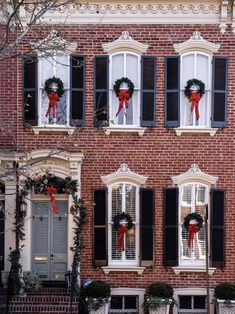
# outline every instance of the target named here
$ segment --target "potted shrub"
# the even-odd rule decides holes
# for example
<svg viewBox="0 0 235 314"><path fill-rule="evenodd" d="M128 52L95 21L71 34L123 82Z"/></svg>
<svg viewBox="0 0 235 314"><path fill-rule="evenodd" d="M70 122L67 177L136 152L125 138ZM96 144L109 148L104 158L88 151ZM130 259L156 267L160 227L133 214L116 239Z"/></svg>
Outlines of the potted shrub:
<svg viewBox="0 0 235 314"><path fill-rule="evenodd" d="M165 283L155 282L157 283L153 283L148 287L143 306L145 310L149 310L149 314L169 314L170 304L174 303L173 298L173 288L169 285Z"/></svg>
<svg viewBox="0 0 235 314"><path fill-rule="evenodd" d="M97 280L99 281L92 281L86 288L86 300L88 305L88 309L90 314L108 314L109 302L111 290L109 284L103 281Z"/></svg>
<svg viewBox="0 0 235 314"><path fill-rule="evenodd" d="M216 312L220 314L231 313L231 314L235 312L235 284L234 284L230 282L219 283L215 288L215 292L214 293L216 304Z"/></svg>

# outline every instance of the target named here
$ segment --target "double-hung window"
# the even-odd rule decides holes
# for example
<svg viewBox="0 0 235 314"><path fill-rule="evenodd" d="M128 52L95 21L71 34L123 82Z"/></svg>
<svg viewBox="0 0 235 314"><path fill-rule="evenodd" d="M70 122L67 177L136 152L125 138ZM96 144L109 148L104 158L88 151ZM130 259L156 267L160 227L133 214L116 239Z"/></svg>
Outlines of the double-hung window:
<svg viewBox="0 0 235 314"><path fill-rule="evenodd" d="M154 215L154 190L150 188L144 188L140 186L146 183L147 177L133 173L124 163L117 172L101 177L103 182L108 188L94 189L94 210L93 215L94 223L93 246L94 266L107 266L111 268L120 269L128 267L151 266L153 263L153 259ZM124 235L123 242L119 240L118 230L114 226L114 217L123 212L129 215L133 223L133 227L127 230Z"/></svg>
<svg viewBox="0 0 235 314"><path fill-rule="evenodd" d="M174 48L178 55L165 57L165 123L166 127L176 127L176 132L179 136L183 132L208 132L212 135L217 131L212 128L222 128L226 126L227 120L226 116L227 112L227 58L223 56L213 55L219 51L220 46L203 39L199 32L194 32L193 36L185 42L179 44L175 44ZM192 101L193 97L185 96L185 87L192 91L204 91L197 100ZM201 86L197 85L198 81Z"/></svg>
<svg viewBox="0 0 235 314"><path fill-rule="evenodd" d="M215 267L224 267L225 259L225 228L224 224L225 204L225 190L212 188L218 178L204 173L199 169L197 165L192 165L188 172L172 177L172 181L177 186L164 189L164 227L163 231L164 237L164 266L176 266L176 273L180 269L205 269L206 261L206 250L205 217L208 216L207 222L208 226L208 242L210 261L210 266ZM189 232L184 225L186 215L197 212L203 219L203 224L199 231L194 236L193 241L189 241ZM208 212L206 216L206 209L208 205Z"/></svg>
<svg viewBox="0 0 235 314"><path fill-rule="evenodd" d="M85 57L77 55L69 55L61 53L57 53L49 55L28 55L23 58L23 105L24 123L45 128L50 127L82 125L84 123L85 115L84 105L85 101ZM56 112L53 116L53 110L45 89L45 82L49 79L53 79L54 78L62 80L64 93L58 100L56 106Z"/></svg>
<svg viewBox="0 0 235 314"><path fill-rule="evenodd" d="M151 127L155 126L156 106L156 56L146 55L148 45L143 44L132 39L126 31L118 39L111 43L103 44L104 50L109 54L95 56L94 61L94 122L96 127L108 127L110 131L113 129L124 131L138 130L142 127ZM119 96L119 91L124 90L130 92L132 84L134 85L132 97L125 97L126 101L121 100ZM120 84L115 85L117 80L121 80ZM115 94L114 86L118 87ZM127 82L122 81L127 78Z"/></svg>

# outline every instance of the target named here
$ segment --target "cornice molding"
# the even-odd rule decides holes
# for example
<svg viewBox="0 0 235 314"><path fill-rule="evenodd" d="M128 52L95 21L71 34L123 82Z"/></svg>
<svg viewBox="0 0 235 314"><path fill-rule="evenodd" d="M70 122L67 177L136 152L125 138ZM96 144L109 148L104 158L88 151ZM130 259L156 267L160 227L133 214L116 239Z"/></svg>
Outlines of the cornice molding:
<svg viewBox="0 0 235 314"><path fill-rule="evenodd" d="M206 40L202 37L200 32L196 31L195 31L191 37L186 41L179 44L174 44L173 47L176 53L182 54L189 51L196 50L200 50L210 54L217 53L220 48L220 44L215 44Z"/></svg>

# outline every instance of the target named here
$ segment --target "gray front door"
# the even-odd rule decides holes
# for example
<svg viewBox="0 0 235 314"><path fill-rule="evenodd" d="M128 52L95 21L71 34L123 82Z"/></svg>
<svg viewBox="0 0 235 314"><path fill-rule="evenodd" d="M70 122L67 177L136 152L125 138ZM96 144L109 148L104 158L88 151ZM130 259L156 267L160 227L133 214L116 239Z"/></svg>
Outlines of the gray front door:
<svg viewBox="0 0 235 314"><path fill-rule="evenodd" d="M68 205L66 201L57 201L56 203L59 209L58 214L53 213L51 209L51 203L48 201L36 201L32 203L32 269L38 273L43 280L65 280L64 276L67 271L67 221Z"/></svg>

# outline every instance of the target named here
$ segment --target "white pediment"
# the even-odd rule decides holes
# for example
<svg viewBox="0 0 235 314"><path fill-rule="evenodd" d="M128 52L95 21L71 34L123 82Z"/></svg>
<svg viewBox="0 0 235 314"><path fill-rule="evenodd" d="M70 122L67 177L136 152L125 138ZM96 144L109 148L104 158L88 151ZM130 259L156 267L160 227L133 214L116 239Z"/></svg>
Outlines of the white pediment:
<svg viewBox="0 0 235 314"><path fill-rule="evenodd" d="M196 182L201 183L207 185L215 185L218 179L218 177L209 175L201 171L201 170L197 164L192 164L192 165L187 172L184 173L177 176L172 176L172 180L175 185L180 185L192 182Z"/></svg>
<svg viewBox="0 0 235 314"><path fill-rule="evenodd" d="M102 176L101 177L102 182L106 185L110 185L114 183L126 181L139 185L145 185L148 177L140 175L135 173L130 170L127 164L121 164L119 168L116 172L113 173L108 175Z"/></svg>
<svg viewBox="0 0 235 314"><path fill-rule="evenodd" d="M215 44L206 40L202 37L200 32L196 31L194 31L192 36L188 40L183 42L179 44L174 44L173 47L176 53L182 54L189 51L193 51L198 50L203 51L210 54L217 53L220 48L220 44Z"/></svg>
<svg viewBox="0 0 235 314"><path fill-rule="evenodd" d="M103 49L105 52L110 54L116 52L116 51L127 50L133 51L140 54L146 53L149 46L150 45L144 44L143 44L133 39L129 34L129 32L125 31L124 31L118 39L112 42L103 44Z"/></svg>

